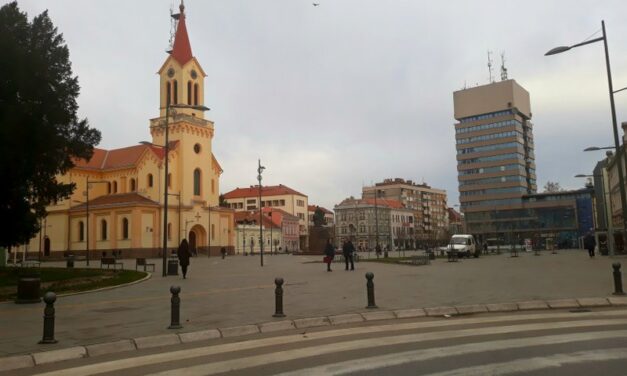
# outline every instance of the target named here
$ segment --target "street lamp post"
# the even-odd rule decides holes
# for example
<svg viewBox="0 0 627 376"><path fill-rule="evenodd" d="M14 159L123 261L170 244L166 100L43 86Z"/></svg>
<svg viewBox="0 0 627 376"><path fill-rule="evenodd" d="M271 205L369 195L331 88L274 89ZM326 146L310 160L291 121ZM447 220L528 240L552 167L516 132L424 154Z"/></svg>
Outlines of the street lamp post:
<svg viewBox="0 0 627 376"><path fill-rule="evenodd" d="M570 46L562 46L554 48L547 52L545 56L553 55L567 51L573 48L601 41L603 41L604 47L610 101L612 122L613 127L614 145L615 152L617 156L617 164L619 179L621 206L622 214L621 212L623 226L622 231L622 236L625 240L625 232L626 224L625 217L627 214L627 197L625 187L625 181L623 169L623 165L627 165L627 157L623 151L622 158L618 157L620 150L620 145L617 125L614 95L617 92L627 89L625 88L614 91L613 88L607 39L604 21L602 19L602 37L596 38Z"/></svg>
<svg viewBox="0 0 627 376"><path fill-rule="evenodd" d="M263 237L263 222L262 203L261 198L262 200L262 172L264 171L265 167L260 164L260 158L258 161L258 174L257 178L259 183L259 212L260 218L259 216L260 221L259 225L260 239L260 263L262 267L264 266L263 261L263 244L264 246Z"/></svg>

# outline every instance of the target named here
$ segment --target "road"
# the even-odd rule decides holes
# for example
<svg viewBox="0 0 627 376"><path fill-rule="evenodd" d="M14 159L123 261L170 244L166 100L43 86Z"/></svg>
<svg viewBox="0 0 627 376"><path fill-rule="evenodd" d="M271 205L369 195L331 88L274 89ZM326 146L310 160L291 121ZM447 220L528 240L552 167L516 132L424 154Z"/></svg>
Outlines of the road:
<svg viewBox="0 0 627 376"><path fill-rule="evenodd" d="M331 375L348 374L371 375L507 375L514 374L537 375L625 375L627 371L627 308L615 309L541 311L510 314L484 314L463 316L392 320L314 329L295 329L270 335L256 335L229 340L223 339L137 351L69 361L13 371L12 376L32 375L49 376L102 375L151 375L158 376L181 375L185 376L226 374L231 375Z"/></svg>

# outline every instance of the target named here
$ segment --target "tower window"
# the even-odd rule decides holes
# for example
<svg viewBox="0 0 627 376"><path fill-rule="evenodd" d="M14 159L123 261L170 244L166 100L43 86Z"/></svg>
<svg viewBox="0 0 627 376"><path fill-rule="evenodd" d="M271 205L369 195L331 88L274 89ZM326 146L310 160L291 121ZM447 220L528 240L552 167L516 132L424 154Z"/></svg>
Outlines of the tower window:
<svg viewBox="0 0 627 376"><path fill-rule="evenodd" d="M166 105L172 104L171 103L171 83L168 81L166 84Z"/></svg>
<svg viewBox="0 0 627 376"><path fill-rule="evenodd" d="M122 235L123 239L128 239L129 237L129 222L127 218L123 218L122 223Z"/></svg>
<svg viewBox="0 0 627 376"><path fill-rule="evenodd" d="M107 240L107 221L103 219L102 221L101 219L101 240Z"/></svg>
<svg viewBox="0 0 627 376"><path fill-rule="evenodd" d="M192 85L191 81L188 81L187 86L187 104L190 105L192 104Z"/></svg>
<svg viewBox="0 0 627 376"><path fill-rule="evenodd" d="M148 187L153 187L153 176L152 174L148 174L147 177L147 183Z"/></svg>
<svg viewBox="0 0 627 376"><path fill-rule="evenodd" d="M133 192L136 190L136 182L134 178L131 178L130 181L130 191Z"/></svg>
<svg viewBox="0 0 627 376"><path fill-rule="evenodd" d="M173 80L173 102L174 104L178 104L178 85L177 80Z"/></svg>
<svg viewBox="0 0 627 376"><path fill-rule="evenodd" d="M194 170L193 178L194 176L194 183L193 188L194 186L194 195L199 196L201 193L201 172L198 168Z"/></svg>
<svg viewBox="0 0 627 376"><path fill-rule="evenodd" d="M197 83L195 83L194 86L194 105L198 105L198 90L199 88Z"/></svg>

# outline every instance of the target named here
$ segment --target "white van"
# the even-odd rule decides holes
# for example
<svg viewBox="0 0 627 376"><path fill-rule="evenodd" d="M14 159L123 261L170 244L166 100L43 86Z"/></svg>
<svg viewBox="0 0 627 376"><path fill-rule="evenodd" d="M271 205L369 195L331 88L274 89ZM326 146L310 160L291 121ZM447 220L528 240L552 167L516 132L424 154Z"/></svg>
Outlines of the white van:
<svg viewBox="0 0 627 376"><path fill-rule="evenodd" d="M473 235L461 234L456 234L452 236L450 241L447 247L447 251L456 250L459 256L464 256L469 257L473 256L477 257L479 255Z"/></svg>

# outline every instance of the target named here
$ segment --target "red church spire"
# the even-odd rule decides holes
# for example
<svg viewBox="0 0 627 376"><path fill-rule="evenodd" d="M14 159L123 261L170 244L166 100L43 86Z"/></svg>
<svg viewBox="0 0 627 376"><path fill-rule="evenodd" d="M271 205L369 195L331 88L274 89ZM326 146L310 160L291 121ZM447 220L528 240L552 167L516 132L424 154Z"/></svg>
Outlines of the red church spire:
<svg viewBox="0 0 627 376"><path fill-rule="evenodd" d="M173 48L171 52L171 56L182 66L193 58L185 21L185 15L184 11L185 7L182 0L179 7L180 11L176 33Z"/></svg>

